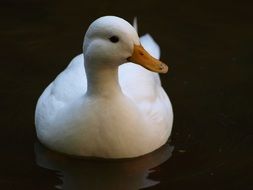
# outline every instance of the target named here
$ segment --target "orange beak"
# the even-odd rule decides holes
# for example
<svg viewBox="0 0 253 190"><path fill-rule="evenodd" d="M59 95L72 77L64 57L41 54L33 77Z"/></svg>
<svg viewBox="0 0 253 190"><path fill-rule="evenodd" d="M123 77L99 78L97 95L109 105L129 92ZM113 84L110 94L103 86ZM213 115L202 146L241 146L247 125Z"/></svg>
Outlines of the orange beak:
<svg viewBox="0 0 253 190"><path fill-rule="evenodd" d="M168 70L168 66L159 60L153 57L140 45L134 45L134 50L132 56L127 59L129 61L138 64L151 71L159 73L167 73Z"/></svg>

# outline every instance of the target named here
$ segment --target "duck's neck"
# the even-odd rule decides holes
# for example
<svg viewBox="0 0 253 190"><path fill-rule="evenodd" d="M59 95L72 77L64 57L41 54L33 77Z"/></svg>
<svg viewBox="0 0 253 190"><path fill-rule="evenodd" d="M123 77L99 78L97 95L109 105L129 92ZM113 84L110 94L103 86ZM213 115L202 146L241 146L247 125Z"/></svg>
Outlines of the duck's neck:
<svg viewBox="0 0 253 190"><path fill-rule="evenodd" d="M87 62L85 62L85 69L87 77L87 90L86 95L89 96L94 96L111 97L122 93L121 90L118 80L118 66L104 63L105 64L95 64Z"/></svg>

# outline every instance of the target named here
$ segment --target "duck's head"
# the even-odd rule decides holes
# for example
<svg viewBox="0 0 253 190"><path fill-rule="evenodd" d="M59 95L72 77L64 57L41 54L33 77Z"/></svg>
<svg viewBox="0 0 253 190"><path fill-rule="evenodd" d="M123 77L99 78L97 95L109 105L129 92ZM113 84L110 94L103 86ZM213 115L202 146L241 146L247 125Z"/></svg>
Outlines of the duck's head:
<svg viewBox="0 0 253 190"><path fill-rule="evenodd" d="M98 66L107 65L109 64L118 66L119 65L128 62L132 62L140 65L144 67L149 70L160 73L167 73L168 69L167 65L158 60L153 57L144 49L140 43L140 40L136 31L133 26L123 19L113 16L104 16L94 21L89 27L86 33L83 46L83 50L85 58L89 62Z"/></svg>

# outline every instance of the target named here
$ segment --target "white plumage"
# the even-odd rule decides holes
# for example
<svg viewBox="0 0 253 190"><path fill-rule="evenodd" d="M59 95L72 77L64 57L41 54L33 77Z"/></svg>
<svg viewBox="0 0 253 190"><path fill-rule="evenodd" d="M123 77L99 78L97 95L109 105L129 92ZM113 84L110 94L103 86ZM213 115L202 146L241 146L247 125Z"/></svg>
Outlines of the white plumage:
<svg viewBox="0 0 253 190"><path fill-rule="evenodd" d="M172 107L169 98L161 86L159 75L146 69L139 65L132 63L122 61L122 57L131 55L133 51L133 44L139 43L137 33L129 23L117 17L109 16L98 18L90 27L86 34L84 42L84 53L77 56L73 59L65 70L57 76L55 80L47 87L39 99L37 105L35 115L35 122L37 134L40 141L48 147L54 150L68 154L82 156L91 156L109 158L122 158L139 156L150 152L162 146L167 140L171 132L173 117ZM140 39L142 45L153 57L160 58L160 53L159 47L154 41L151 36L147 34ZM108 35L118 35L120 40L118 44L111 43L108 39ZM106 55L102 54L106 50Z"/></svg>

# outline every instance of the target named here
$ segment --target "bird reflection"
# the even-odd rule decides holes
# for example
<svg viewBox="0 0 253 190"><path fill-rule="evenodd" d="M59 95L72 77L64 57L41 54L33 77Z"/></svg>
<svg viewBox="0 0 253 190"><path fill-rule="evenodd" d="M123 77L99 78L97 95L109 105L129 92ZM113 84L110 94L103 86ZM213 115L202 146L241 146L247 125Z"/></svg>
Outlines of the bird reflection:
<svg viewBox="0 0 253 190"><path fill-rule="evenodd" d="M151 169L158 166L170 158L172 154L173 148L167 144L152 153L137 158L113 160L101 159L82 159L70 157L52 151L44 147L44 146L37 142L35 145L36 164L43 168L58 171L60 175L58 175L63 184L55 186L56 188L66 190L81 190L88 189L99 190L103 189L114 190L134 190L154 186L160 182L148 179L149 174L153 172Z"/></svg>

